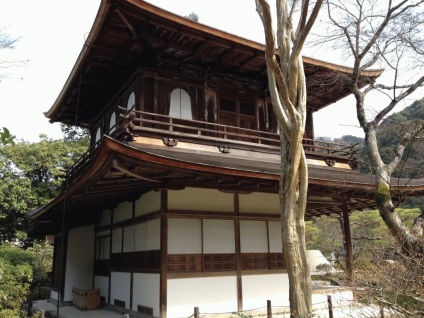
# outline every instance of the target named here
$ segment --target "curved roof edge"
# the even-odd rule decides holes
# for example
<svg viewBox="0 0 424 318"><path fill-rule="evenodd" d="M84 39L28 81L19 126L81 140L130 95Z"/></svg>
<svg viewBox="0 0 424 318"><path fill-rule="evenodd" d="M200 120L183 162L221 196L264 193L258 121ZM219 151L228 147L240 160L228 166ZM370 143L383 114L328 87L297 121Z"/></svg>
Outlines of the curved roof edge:
<svg viewBox="0 0 424 318"><path fill-rule="evenodd" d="M142 0L102 0L88 37L77 59L71 72L60 93L54 103L48 111L44 112L45 117L50 118L53 116L68 91L69 87L76 76L85 58L91 49L90 45L94 43L99 32L102 27L104 21L113 4L118 3L130 4L150 14L176 23L196 31L202 32L208 35L224 41L230 42L257 50L264 51L265 45L209 26L196 22L173 13ZM331 70L337 71L349 74L354 73L352 68L303 56L303 61L308 64L327 68ZM366 70L361 72L362 76L377 77L381 75L384 70Z"/></svg>
<svg viewBox="0 0 424 318"><path fill-rule="evenodd" d="M50 202L40 208L28 212L28 216L32 219L40 216L49 210L62 203L66 197L75 193L88 182L99 175L111 166L113 160L116 156L121 155L127 156L142 161L155 163L156 164L203 172L210 171L210 165L199 162L190 162L182 160L176 157L170 157L131 146L119 142L110 137L105 135L102 140L97 153L85 172L67 189L66 194L62 193ZM309 180L310 184L326 186L332 186L347 189L360 189L372 192L374 189L373 176L358 173L350 172L351 176L350 178L343 177L330 179L327 175L322 175L317 167L315 173L310 173ZM222 166L214 166L214 173L222 175L271 180L279 181L279 173L240 169ZM393 185L394 190L398 189L412 193L416 191L424 192L424 179L416 179L412 181L407 179L404 184L399 186Z"/></svg>

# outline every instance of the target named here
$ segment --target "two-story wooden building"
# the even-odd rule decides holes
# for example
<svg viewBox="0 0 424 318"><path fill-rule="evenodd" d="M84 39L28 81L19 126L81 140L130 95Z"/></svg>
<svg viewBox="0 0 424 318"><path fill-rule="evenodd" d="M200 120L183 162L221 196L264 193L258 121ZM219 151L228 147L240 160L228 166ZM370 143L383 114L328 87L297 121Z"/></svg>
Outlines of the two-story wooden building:
<svg viewBox="0 0 424 318"><path fill-rule="evenodd" d="M264 306L267 298L280 305L288 304L288 281L282 252L278 188L280 167L278 131L268 96L264 46L173 14L141 0L103 0L91 31L79 57L55 103L46 114L50 120L90 128L93 147L70 171L62 193L47 205L29 213L35 224L34 233L55 234L54 287L51 298L67 302L72 301L72 288L100 288L105 303L165 318L189 316L197 305L205 312L229 312ZM308 91L308 121L304 142L309 164L309 192L306 216L340 214L373 206L373 176L356 173L355 147L314 141L313 113L350 94L347 82L351 69L305 57L304 62ZM362 85L379 76L381 71L369 71L362 74Z"/></svg>

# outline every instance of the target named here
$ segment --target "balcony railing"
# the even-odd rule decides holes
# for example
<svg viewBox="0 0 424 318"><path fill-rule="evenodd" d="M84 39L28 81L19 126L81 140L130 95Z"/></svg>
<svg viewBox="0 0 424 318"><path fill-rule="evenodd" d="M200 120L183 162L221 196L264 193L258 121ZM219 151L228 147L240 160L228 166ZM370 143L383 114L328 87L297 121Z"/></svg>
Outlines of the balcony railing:
<svg viewBox="0 0 424 318"><path fill-rule="evenodd" d="M234 149L242 149L270 153L280 153L280 138L279 134L237 127L199 121L182 119L159 114L131 110L131 112L121 107L121 118L127 120L133 135L152 136L167 138L173 138L185 141L197 142L203 144L226 145ZM304 150L308 158L317 158L337 162L352 163L356 161L357 148L357 144L350 145L304 138L303 141Z"/></svg>
<svg viewBox="0 0 424 318"><path fill-rule="evenodd" d="M220 147L224 146L228 149L239 149L264 153L276 154L280 154L280 138L279 134L218 124L192 120L188 120L152 113L130 110L119 107L120 117L114 127L111 127L109 135L120 141L138 136L161 138L197 143L207 145L215 145ZM353 145L349 145L304 138L303 143L304 148L307 158L325 160L327 164L331 166L338 162L350 164L351 168L356 168L356 164L357 144ZM87 166L94 156L98 147L98 141L82 156L77 161L67 172L67 180L71 183L75 174Z"/></svg>

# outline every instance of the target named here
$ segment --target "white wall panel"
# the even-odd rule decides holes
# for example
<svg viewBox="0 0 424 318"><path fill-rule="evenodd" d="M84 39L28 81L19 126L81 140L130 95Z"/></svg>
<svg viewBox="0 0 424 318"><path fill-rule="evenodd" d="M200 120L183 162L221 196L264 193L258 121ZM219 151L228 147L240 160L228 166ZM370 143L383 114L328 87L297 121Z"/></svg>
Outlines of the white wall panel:
<svg viewBox="0 0 424 318"><path fill-rule="evenodd" d="M168 191L168 209L184 210L205 211L232 212L234 211L234 194L224 193L217 190L210 189L190 188L185 188L187 189L177 191L172 189Z"/></svg>
<svg viewBox="0 0 424 318"><path fill-rule="evenodd" d="M133 273L133 306L132 310L137 312L137 306L139 305L148 307L153 308L153 317L160 317L160 307L159 303L160 295L160 274L155 274Z"/></svg>
<svg viewBox="0 0 424 318"><path fill-rule="evenodd" d="M116 228L118 229L113 229L112 234L112 253L118 253L122 252L122 228Z"/></svg>
<svg viewBox="0 0 424 318"><path fill-rule="evenodd" d="M280 214L280 207L279 198L278 194L268 193L252 193L250 194L243 194L239 195L239 206L240 212L249 213L263 213Z"/></svg>
<svg viewBox="0 0 424 318"><path fill-rule="evenodd" d="M122 221L127 220L132 218L133 204L133 202L130 202L126 201L121 203L114 209L113 214L113 222L116 223Z"/></svg>
<svg viewBox="0 0 424 318"><path fill-rule="evenodd" d="M282 274L256 275L242 275L243 297L243 309L246 310L264 307L266 308L267 300L271 300L273 306L289 306L289 283L287 274L280 273Z"/></svg>
<svg viewBox="0 0 424 318"><path fill-rule="evenodd" d="M269 230L269 238L270 252L273 253L281 253L282 251L282 237L281 222L277 221L270 221L268 222Z"/></svg>
<svg viewBox="0 0 424 318"><path fill-rule="evenodd" d="M235 253L235 236L234 221L230 220L220 220L205 219L203 222L203 231L204 244L203 249L204 253Z"/></svg>
<svg viewBox="0 0 424 318"><path fill-rule="evenodd" d="M146 250L156 250L160 249L160 219L154 219L156 220L151 220L147 222L146 223Z"/></svg>
<svg viewBox="0 0 424 318"><path fill-rule="evenodd" d="M106 231L96 232L96 237L110 235L110 230L104 230Z"/></svg>
<svg viewBox="0 0 424 318"><path fill-rule="evenodd" d="M105 226L111 224L111 220L112 212L113 211L109 210L106 209L102 211L101 218L99 224L101 226Z"/></svg>
<svg viewBox="0 0 424 318"><path fill-rule="evenodd" d="M159 191L151 191L141 196L140 199L135 202L135 217L147 214L152 212L159 211L161 207L161 192Z"/></svg>
<svg viewBox="0 0 424 318"><path fill-rule="evenodd" d="M64 297L64 301L72 301L73 297L72 288L88 289L92 289L94 258L94 250L95 238L94 225L93 225L70 229L68 236L65 280Z"/></svg>
<svg viewBox="0 0 424 318"><path fill-rule="evenodd" d="M135 235L134 230L134 226L123 227L123 252L133 252L134 250Z"/></svg>
<svg viewBox="0 0 424 318"><path fill-rule="evenodd" d="M146 242L147 228L147 224L145 223L139 223L134 226L135 231L135 235L134 250L137 251L145 251L146 249Z"/></svg>
<svg viewBox="0 0 424 318"><path fill-rule="evenodd" d="M201 219L188 219L170 218L168 221L168 254L179 254L202 253Z"/></svg>
<svg viewBox="0 0 424 318"><path fill-rule="evenodd" d="M268 253L268 243L267 226L266 221L240 221L240 233L241 253Z"/></svg>
<svg viewBox="0 0 424 318"><path fill-rule="evenodd" d="M108 296L109 278L110 277L99 276L95 276L94 279L94 288L99 289L100 289L100 295L104 297L105 297L105 303L108 303L109 301Z"/></svg>
<svg viewBox="0 0 424 318"><path fill-rule="evenodd" d="M200 313L206 313L233 312L237 311L237 287L236 276L223 276L219 277L186 278L174 279L168 279L168 293L167 297L168 301L167 308L168 318L173 318L188 317L192 315L194 307L199 307Z"/></svg>
<svg viewBox="0 0 424 318"><path fill-rule="evenodd" d="M110 304L114 305L114 300L118 300L125 301L125 308L129 310L130 302L130 289L131 275L130 273L116 272L111 272L111 287Z"/></svg>

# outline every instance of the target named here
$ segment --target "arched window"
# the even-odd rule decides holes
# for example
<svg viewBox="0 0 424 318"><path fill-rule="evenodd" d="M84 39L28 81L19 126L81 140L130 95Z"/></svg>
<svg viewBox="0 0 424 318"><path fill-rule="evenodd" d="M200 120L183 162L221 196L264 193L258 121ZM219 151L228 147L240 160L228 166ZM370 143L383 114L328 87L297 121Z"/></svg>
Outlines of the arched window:
<svg viewBox="0 0 424 318"><path fill-rule="evenodd" d="M101 136L101 129L99 126L96 131L95 140L94 144L95 142L95 144L100 140Z"/></svg>
<svg viewBox="0 0 424 318"><path fill-rule="evenodd" d="M135 108L135 103L136 105L135 98L135 93L133 92L132 91L128 98L127 105L127 109L129 110Z"/></svg>
<svg viewBox="0 0 424 318"><path fill-rule="evenodd" d="M170 105L169 116L184 119L193 120L192 116L191 101L189 94L185 90L177 88L172 91L170 99Z"/></svg>
<svg viewBox="0 0 424 318"><path fill-rule="evenodd" d="M111 134L115 131L116 119L116 114L117 113L113 112L110 117L109 130L109 134Z"/></svg>

